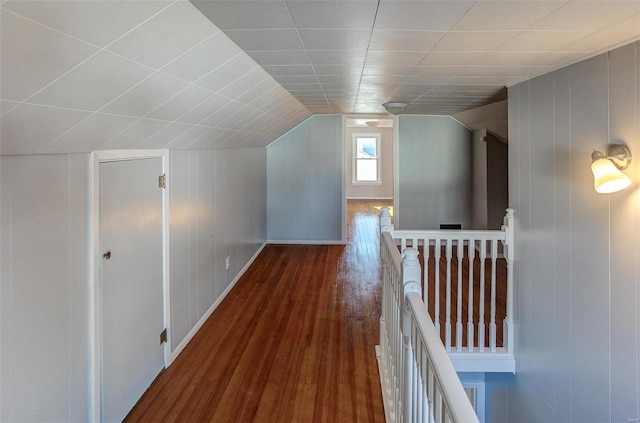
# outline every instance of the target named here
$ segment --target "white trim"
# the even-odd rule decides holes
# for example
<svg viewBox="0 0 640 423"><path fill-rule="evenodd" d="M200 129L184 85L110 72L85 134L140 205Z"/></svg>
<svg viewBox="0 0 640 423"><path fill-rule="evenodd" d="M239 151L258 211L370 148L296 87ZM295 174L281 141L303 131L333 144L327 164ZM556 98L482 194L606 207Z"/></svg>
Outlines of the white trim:
<svg viewBox="0 0 640 423"><path fill-rule="evenodd" d="M100 163L116 161L137 160L151 158L161 158L163 173L169 176L169 149L154 149L152 150L119 150L95 151L90 154L90 211L91 219L90 223L89 264L89 321L90 332L89 336L90 346L90 419L94 422L101 422L101 416L101 339L99 281L100 239ZM163 307L164 326L167 330L167 342L164 346L164 357L165 367L169 366L171 362L170 353L171 349L170 310L170 278L169 183L163 191L163 297L164 302Z"/></svg>
<svg viewBox="0 0 640 423"><path fill-rule="evenodd" d="M351 185L353 186L382 185L381 175L382 161L381 146L382 132L352 132L351 141L352 160ZM376 138L376 155L375 159L358 159L357 154L357 140L360 138ZM376 169L377 173L375 181L361 181L357 180L358 160L376 160Z"/></svg>
<svg viewBox="0 0 640 423"><path fill-rule="evenodd" d="M205 313L178 345L171 354L171 361L174 361L192 339L202 326L224 299L260 254L267 244L266 242L261 245L253 256L249 260L229 285L212 305Z"/></svg>
<svg viewBox="0 0 640 423"><path fill-rule="evenodd" d="M347 197L348 200L393 200L393 197Z"/></svg>
<svg viewBox="0 0 640 423"><path fill-rule="evenodd" d="M276 245L280 244L285 245L344 245L347 243L342 240L267 240L266 244L272 245Z"/></svg>

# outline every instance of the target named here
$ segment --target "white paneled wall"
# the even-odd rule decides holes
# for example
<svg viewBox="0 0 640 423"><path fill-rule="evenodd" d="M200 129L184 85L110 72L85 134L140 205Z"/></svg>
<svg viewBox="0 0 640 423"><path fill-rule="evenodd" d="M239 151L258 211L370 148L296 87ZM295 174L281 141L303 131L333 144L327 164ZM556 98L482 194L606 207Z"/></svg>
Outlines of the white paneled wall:
<svg viewBox="0 0 640 423"><path fill-rule="evenodd" d="M440 224L462 224L463 230L471 227L471 167L472 139L471 132L452 118L440 116L400 116L398 120L398 129L397 152L399 165L397 170L395 223L399 229L438 229Z"/></svg>
<svg viewBox="0 0 640 423"><path fill-rule="evenodd" d="M638 258L640 254L640 193L638 189L640 166L634 162L626 172L634 182L630 189L610 195L596 194L590 167L592 149L604 150L607 143L625 142L635 156L640 154L640 44L635 43L510 88L509 93L510 140L509 153L511 206L516 210L518 227L515 306L518 329L517 357L518 373L515 378L487 377L488 409L493 421L570 422L630 422L639 419L640 350L639 346L640 308Z"/></svg>
<svg viewBox="0 0 640 423"><path fill-rule="evenodd" d="M268 239L274 242L323 242L338 243L343 242L343 225L345 221L344 154L342 131L342 115L315 115L267 147L267 203Z"/></svg>
<svg viewBox="0 0 640 423"><path fill-rule="evenodd" d="M0 420L4 422L23 421L85 421L88 416L88 374L89 364L88 203L88 154L72 155L0 157L0 381Z"/></svg>
<svg viewBox="0 0 640 423"><path fill-rule="evenodd" d="M89 154L0 156L0 421L87 421L89 417L89 295L88 290ZM244 149L192 150L171 151L170 155L171 223L172 339L174 350L236 278L247 263L262 246L266 238L266 153L264 148ZM225 271L225 259L229 255L230 269Z"/></svg>
<svg viewBox="0 0 640 423"><path fill-rule="evenodd" d="M179 344L234 280L245 265L264 244L266 237L266 161L264 148L232 149L171 151L171 262L172 304L172 336L174 349ZM225 260L228 255L230 262L229 271L225 270Z"/></svg>

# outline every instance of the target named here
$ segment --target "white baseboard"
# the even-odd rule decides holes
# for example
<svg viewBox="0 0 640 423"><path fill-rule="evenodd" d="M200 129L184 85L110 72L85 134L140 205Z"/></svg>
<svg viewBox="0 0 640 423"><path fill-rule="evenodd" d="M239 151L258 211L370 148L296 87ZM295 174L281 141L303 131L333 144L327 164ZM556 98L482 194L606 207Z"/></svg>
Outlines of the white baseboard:
<svg viewBox="0 0 640 423"><path fill-rule="evenodd" d="M167 367L174 361L203 325L239 280L244 274L259 255L267 244L265 241L258 249L256 252L240 271L238 274L229 285L189 332L171 354L170 361L167 365Z"/></svg>
<svg viewBox="0 0 640 423"><path fill-rule="evenodd" d="M297 245L345 245L347 241L339 240L268 240L266 244L276 244Z"/></svg>

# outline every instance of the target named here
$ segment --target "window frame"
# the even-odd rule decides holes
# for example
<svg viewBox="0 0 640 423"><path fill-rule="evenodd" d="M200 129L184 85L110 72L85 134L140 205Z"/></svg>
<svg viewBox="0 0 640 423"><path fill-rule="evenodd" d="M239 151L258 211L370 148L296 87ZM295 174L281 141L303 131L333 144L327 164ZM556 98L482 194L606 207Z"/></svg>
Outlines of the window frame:
<svg viewBox="0 0 640 423"><path fill-rule="evenodd" d="M352 135L352 158L351 162L352 168L352 185L382 185L381 174L382 162L381 145L382 132L362 132L358 133L354 132ZM375 181L361 181L357 180L358 160L376 160L377 164L377 173ZM358 159L357 154L357 140L360 138L376 138L376 159Z"/></svg>

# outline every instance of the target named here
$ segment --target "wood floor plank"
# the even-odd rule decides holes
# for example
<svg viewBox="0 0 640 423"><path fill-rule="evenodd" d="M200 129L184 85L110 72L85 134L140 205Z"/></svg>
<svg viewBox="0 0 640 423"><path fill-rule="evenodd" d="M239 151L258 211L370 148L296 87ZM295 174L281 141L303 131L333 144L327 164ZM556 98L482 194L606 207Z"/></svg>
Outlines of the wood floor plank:
<svg viewBox="0 0 640 423"><path fill-rule="evenodd" d="M268 245L171 366L160 375L127 417L127 422L150 421L271 422L384 422L384 414L374 347L378 340L381 293L378 224L379 206L390 206L390 201L348 201L348 241L346 246Z"/></svg>

